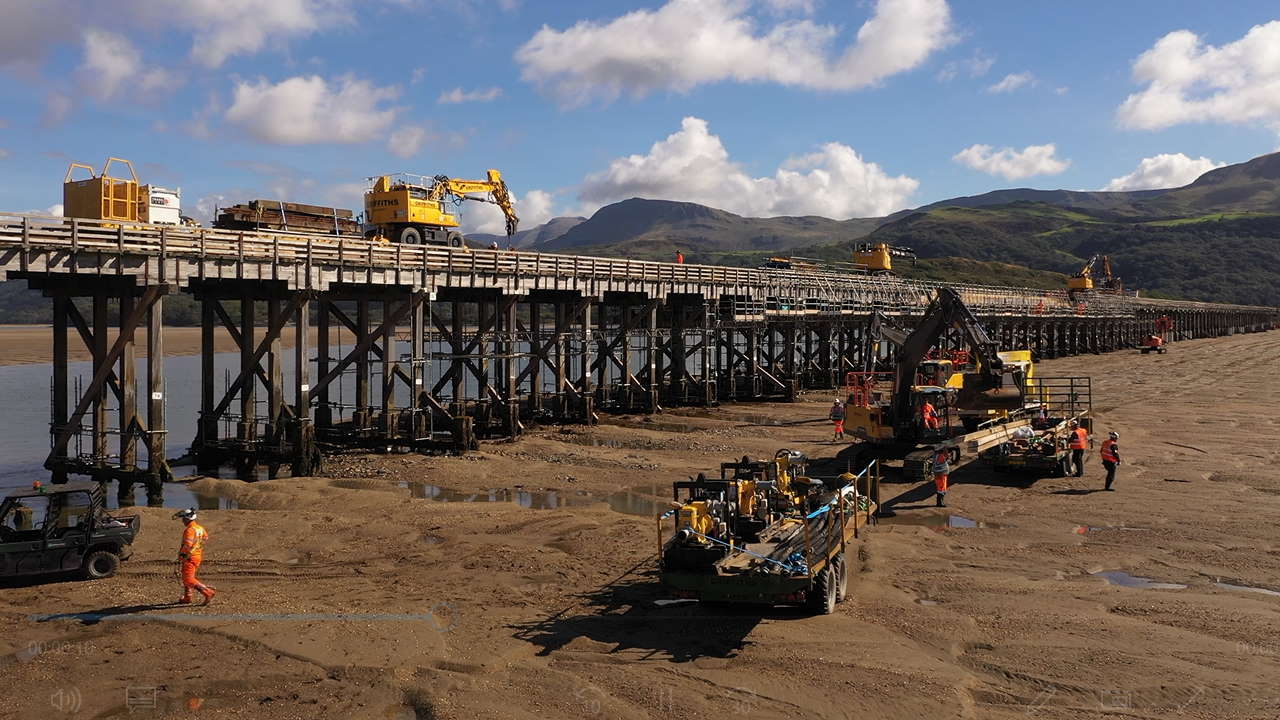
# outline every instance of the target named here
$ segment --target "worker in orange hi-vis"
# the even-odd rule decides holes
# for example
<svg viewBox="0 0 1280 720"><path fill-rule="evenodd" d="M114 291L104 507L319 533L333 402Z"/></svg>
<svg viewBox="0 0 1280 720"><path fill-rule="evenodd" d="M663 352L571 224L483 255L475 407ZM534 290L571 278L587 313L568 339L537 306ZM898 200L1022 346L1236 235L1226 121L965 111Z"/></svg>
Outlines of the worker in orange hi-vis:
<svg viewBox="0 0 1280 720"><path fill-rule="evenodd" d="M937 507L946 507L945 497L949 487L950 457L950 451L944 448L938 450L933 459L931 469L934 476Z"/></svg>
<svg viewBox="0 0 1280 720"><path fill-rule="evenodd" d="M194 507L176 512L174 517L182 519L185 526L178 556L181 578L183 585L183 594L178 600L178 604L189 604L192 600L192 590L198 591L204 598L203 604L207 605L215 594L214 589L199 582L196 577L196 572L202 562L204 546L209 537L207 531L196 522L197 515Z"/></svg>
<svg viewBox="0 0 1280 720"><path fill-rule="evenodd" d="M940 427L940 421L936 410L930 401L925 400L921 408L921 414L924 426L928 430L938 430Z"/></svg>
<svg viewBox="0 0 1280 720"><path fill-rule="evenodd" d="M675 262L678 264L683 264L685 261L684 255L681 251L677 250L676 253L676 258Z"/></svg>
<svg viewBox="0 0 1280 720"><path fill-rule="evenodd" d="M1074 477L1082 477L1084 470L1084 453L1088 446L1088 431L1079 425L1078 421L1072 420L1069 424L1070 434L1068 440L1071 453L1071 464L1074 468Z"/></svg>

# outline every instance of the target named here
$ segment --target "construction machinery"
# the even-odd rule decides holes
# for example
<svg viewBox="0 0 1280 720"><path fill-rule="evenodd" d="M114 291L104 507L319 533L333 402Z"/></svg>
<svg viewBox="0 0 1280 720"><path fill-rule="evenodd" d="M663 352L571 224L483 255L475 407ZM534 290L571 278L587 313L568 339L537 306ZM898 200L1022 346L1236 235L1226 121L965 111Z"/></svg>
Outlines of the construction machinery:
<svg viewBox="0 0 1280 720"><path fill-rule="evenodd" d="M1098 290L1117 293L1122 292L1123 285L1119 276L1113 275L1109 256L1095 253L1081 269L1067 279L1067 290L1072 293L1083 291Z"/></svg>
<svg viewBox="0 0 1280 720"><path fill-rule="evenodd" d="M1140 353L1145 354L1153 353L1162 354L1167 352L1168 341L1167 336L1171 334L1173 327L1173 320L1166 315L1162 315L1155 319L1154 328L1154 333L1147 336L1139 347Z"/></svg>
<svg viewBox="0 0 1280 720"><path fill-rule="evenodd" d="M467 200L496 204L505 213L507 238L514 235L518 227L518 219L511 197L499 171L490 169L485 180L457 180L441 174L431 177L402 173L371 178L372 185L365 195L365 220L373 227L367 234L403 244L437 244L452 247L464 247L463 235L458 231L459 221L455 208Z"/></svg>
<svg viewBox="0 0 1280 720"><path fill-rule="evenodd" d="M892 274L892 258L910 259L913 265L917 257L915 251L911 248L880 243L862 243L855 246L853 257L855 263L864 266L871 274Z"/></svg>
<svg viewBox="0 0 1280 720"><path fill-rule="evenodd" d="M799 603L818 613L830 613L844 597L847 586L845 546L874 515L874 469L857 476L847 473L836 478L820 479L807 476L807 460L800 452L779 449L772 460L754 461L748 458L721 464L719 479L699 477L673 483L673 508L658 517L659 558L662 581L679 596L696 598L705 602L737 602L772 604ZM671 535L664 540L664 521L672 517Z"/></svg>
<svg viewBox="0 0 1280 720"><path fill-rule="evenodd" d="M46 488L36 482L30 490L11 493L0 504L0 577L77 571L83 579L102 579L115 575L121 561L128 558L142 521L137 515L116 517L107 514L103 485L96 482L68 483Z"/></svg>
<svg viewBox="0 0 1280 720"><path fill-rule="evenodd" d="M982 429L968 435L952 421L959 420L961 410L972 412L1021 412L1025 409L1026 367L1020 363L1007 364L1000 356L996 345L953 289L941 287L916 328L911 333L892 325L880 312L873 316L871 337L887 340L897 348L893 371L850 372L846 377L846 430L863 441L855 451L859 466L870 458L904 460L904 472L909 478L923 477L931 458L945 448L957 464L970 441L981 442ZM941 357L933 348L951 329L959 332L968 347L962 352L948 351L949 357ZM922 412L926 405L932 406L938 422L932 424Z"/></svg>

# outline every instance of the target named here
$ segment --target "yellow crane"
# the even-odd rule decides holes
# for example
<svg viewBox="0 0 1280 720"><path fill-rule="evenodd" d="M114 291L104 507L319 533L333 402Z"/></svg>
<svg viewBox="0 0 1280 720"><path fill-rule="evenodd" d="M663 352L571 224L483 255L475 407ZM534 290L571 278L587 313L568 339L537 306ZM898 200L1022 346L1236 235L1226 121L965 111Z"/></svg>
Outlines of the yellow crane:
<svg viewBox="0 0 1280 720"><path fill-rule="evenodd" d="M454 207L466 200L488 202L496 205L505 213L507 237L514 235L518 226L518 218L507 187L498 170L489 169L485 180L460 180L441 175L431 177L402 173L369 178L374 182L365 195L365 217L376 229L374 233L392 241L407 244L438 244L462 248L463 239Z"/></svg>
<svg viewBox="0 0 1280 720"><path fill-rule="evenodd" d="M1094 254L1081 270L1067 279L1067 286L1069 291L1083 291L1095 289L1095 277L1100 283L1100 289L1117 292L1121 290L1122 286L1120 278L1112 274L1109 256L1100 254ZM1101 262L1101 270L1095 270Z"/></svg>

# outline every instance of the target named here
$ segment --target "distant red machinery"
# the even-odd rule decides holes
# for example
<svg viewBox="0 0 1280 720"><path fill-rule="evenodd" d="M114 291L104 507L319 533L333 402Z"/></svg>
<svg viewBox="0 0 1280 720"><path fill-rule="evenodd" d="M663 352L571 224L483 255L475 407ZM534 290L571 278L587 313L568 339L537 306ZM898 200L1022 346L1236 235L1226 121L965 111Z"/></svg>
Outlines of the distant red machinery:
<svg viewBox="0 0 1280 720"><path fill-rule="evenodd" d="M1163 355L1167 350L1168 340L1166 336L1172 333L1173 325L1173 320L1166 315L1162 315L1155 319L1154 325L1155 333L1148 336L1144 340L1139 349L1142 354L1148 354L1152 352Z"/></svg>

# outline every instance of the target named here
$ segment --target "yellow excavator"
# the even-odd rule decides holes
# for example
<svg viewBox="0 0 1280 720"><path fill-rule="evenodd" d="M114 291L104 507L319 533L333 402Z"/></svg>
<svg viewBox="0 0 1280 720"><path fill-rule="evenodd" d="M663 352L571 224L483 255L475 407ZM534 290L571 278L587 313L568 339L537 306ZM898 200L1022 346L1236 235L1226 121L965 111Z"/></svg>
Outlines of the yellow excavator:
<svg viewBox="0 0 1280 720"><path fill-rule="evenodd" d="M431 177L402 173L371 178L372 185L365 195L365 218L375 228L366 234L402 244L437 244L452 247L464 247L463 235L458 231L459 221L455 208L465 200L485 202L497 205L505 215L507 238L515 234L518 226L518 218L507 187L498 170L489 169L485 180L461 180L442 175Z"/></svg>
<svg viewBox="0 0 1280 720"><path fill-rule="evenodd" d="M854 250L854 263L865 266L868 272L875 274L892 274L892 258L910 259L913 265L917 257L915 251L911 248L880 243L859 243Z"/></svg>
<svg viewBox="0 0 1280 720"><path fill-rule="evenodd" d="M1083 291L1098 289L1116 292L1121 291L1123 286L1119 277L1112 274L1109 256L1100 254L1094 254L1081 270L1068 278L1067 287L1070 292Z"/></svg>

